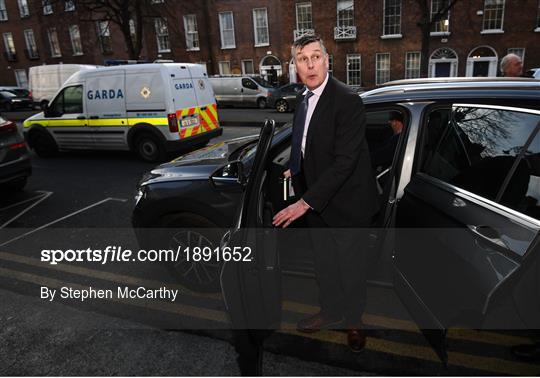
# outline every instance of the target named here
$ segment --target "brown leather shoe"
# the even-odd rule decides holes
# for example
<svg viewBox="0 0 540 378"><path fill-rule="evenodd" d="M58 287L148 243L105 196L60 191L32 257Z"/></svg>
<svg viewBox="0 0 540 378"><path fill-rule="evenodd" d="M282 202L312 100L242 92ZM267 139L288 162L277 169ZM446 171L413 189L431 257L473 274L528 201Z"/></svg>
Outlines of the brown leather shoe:
<svg viewBox="0 0 540 378"><path fill-rule="evenodd" d="M347 330L347 339L348 345L353 353L358 353L362 351L366 344L366 337L364 332L362 328L352 328Z"/></svg>
<svg viewBox="0 0 540 378"><path fill-rule="evenodd" d="M300 320L297 324L297 329L299 332L310 333L316 332L323 328L327 328L338 325L343 321L343 318L329 317L320 312L305 319Z"/></svg>

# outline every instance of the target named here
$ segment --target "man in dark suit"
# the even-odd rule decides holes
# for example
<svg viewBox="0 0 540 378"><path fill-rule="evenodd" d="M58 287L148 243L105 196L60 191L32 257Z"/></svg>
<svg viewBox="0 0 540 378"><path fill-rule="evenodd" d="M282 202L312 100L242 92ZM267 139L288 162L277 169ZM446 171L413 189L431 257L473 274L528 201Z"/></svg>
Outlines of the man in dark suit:
<svg viewBox="0 0 540 378"><path fill-rule="evenodd" d="M365 346L365 337L361 325L361 317L365 307L366 283L367 228L378 209L376 184L372 172L367 142L365 138L365 109L360 97L351 89L328 74L328 55L321 39L315 36L304 36L293 43L292 52L299 77L307 88L298 104L293 121L293 135L289 168L284 175L292 178L295 192L299 200L281 211L274 218L274 225L286 227L299 218L304 216L311 232L317 280L319 287L320 312L299 322L298 329L304 332L312 332L346 322L348 344L354 352L359 351Z"/></svg>

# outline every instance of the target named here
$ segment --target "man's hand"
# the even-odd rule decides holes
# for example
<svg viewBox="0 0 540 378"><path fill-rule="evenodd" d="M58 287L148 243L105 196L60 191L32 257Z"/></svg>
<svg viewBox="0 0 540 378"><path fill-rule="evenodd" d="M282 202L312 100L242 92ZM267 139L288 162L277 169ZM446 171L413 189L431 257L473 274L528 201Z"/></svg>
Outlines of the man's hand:
<svg viewBox="0 0 540 378"><path fill-rule="evenodd" d="M281 227L285 228L289 226L293 221L299 218L305 214L310 207L302 198L300 200L282 210L274 216L273 221L273 225L277 227L281 226Z"/></svg>
<svg viewBox="0 0 540 378"><path fill-rule="evenodd" d="M285 178L290 178L291 176L291 171L289 168L287 171L283 172L284 179Z"/></svg>

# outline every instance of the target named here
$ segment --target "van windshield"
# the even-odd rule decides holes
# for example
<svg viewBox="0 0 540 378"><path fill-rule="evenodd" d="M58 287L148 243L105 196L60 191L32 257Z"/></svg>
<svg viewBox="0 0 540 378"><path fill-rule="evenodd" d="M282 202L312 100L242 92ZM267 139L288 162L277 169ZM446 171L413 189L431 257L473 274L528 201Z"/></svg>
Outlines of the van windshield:
<svg viewBox="0 0 540 378"><path fill-rule="evenodd" d="M268 82L262 78L260 77L254 77L256 76L252 77L251 78L263 87L268 88L273 88L273 86Z"/></svg>

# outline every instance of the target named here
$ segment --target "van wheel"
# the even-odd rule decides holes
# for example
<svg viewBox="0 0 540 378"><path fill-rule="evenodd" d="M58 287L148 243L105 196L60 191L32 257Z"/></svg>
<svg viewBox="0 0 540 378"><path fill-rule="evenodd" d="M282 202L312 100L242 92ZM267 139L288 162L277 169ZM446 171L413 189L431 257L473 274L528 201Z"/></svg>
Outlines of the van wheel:
<svg viewBox="0 0 540 378"><path fill-rule="evenodd" d="M287 101L286 101L282 99L276 102L276 111L280 113L284 113L288 111L288 106Z"/></svg>
<svg viewBox="0 0 540 378"><path fill-rule="evenodd" d="M35 130L30 132L28 139L28 144L35 152L39 157L45 158L54 157L58 152L58 147L56 143L52 137L48 132L41 130Z"/></svg>
<svg viewBox="0 0 540 378"><path fill-rule="evenodd" d="M257 105L259 109L263 109L266 108L267 102L265 98L259 98L257 101Z"/></svg>
<svg viewBox="0 0 540 378"><path fill-rule="evenodd" d="M135 145L136 151L141 159L150 162L160 162L165 160L166 154L165 149L162 142L155 136L149 133L144 133L136 138Z"/></svg>
<svg viewBox="0 0 540 378"><path fill-rule="evenodd" d="M41 110L45 110L46 109L48 105L48 101L44 100L42 102L41 100L40 106Z"/></svg>

